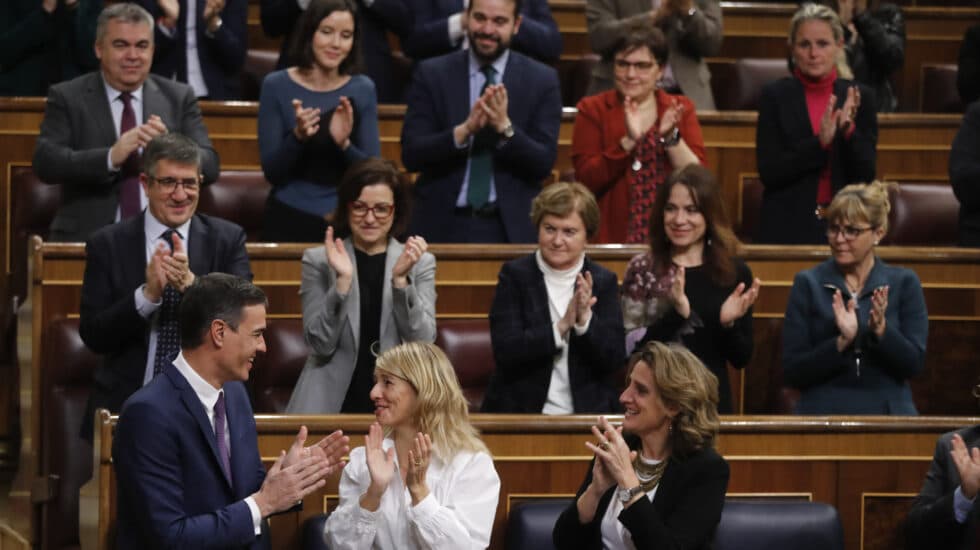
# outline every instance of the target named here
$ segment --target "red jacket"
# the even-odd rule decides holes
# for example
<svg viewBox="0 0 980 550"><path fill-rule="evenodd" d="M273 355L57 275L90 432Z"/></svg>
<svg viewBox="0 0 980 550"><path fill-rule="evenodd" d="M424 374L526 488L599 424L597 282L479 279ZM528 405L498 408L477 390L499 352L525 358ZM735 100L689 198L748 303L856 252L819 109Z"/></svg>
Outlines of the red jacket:
<svg viewBox="0 0 980 550"><path fill-rule="evenodd" d="M626 134L623 103L616 89L583 98L577 105L577 113L572 141L572 159L576 179L588 187L597 197L601 214L598 234L592 241L598 243L624 243L627 235L629 191L627 173L632 163L632 156L621 147L620 140ZM675 98L684 106L684 112L678 126L681 136L703 165L706 161L706 157L702 134L693 103L685 96L668 94L658 89L656 93L658 117L653 126L658 128L661 116ZM666 164L670 172L674 170L667 159Z"/></svg>

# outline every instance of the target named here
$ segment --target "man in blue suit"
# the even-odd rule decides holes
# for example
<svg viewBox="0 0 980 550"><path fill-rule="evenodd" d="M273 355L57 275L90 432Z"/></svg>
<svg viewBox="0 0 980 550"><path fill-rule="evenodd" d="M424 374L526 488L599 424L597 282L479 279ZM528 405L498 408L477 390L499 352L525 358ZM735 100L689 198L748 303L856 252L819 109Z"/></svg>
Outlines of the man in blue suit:
<svg viewBox="0 0 980 550"><path fill-rule="evenodd" d="M189 84L199 98L218 100L234 100L240 98L240 76L247 52L247 0L138 0L140 4L152 14L157 23L155 31L155 48L152 72Z"/></svg>
<svg viewBox="0 0 980 550"><path fill-rule="evenodd" d="M263 292L243 278L217 273L198 277L186 293L180 307L182 353L151 383L133 395L124 405L114 437L112 454L117 480L118 505L117 548L271 548L265 517L291 508L306 495L323 487L325 477L343 466L342 457L348 452L348 439L338 430L311 447L304 447L306 428L302 427L288 453L283 451L267 473L259 455L254 417L244 385L257 352L265 352L264 332L267 301Z"/></svg>
<svg viewBox="0 0 980 550"><path fill-rule="evenodd" d="M402 48L409 57L419 60L449 53L467 45L468 13L469 0L406 0L412 9L415 19L411 32L402 39ZM552 64L558 62L562 49L561 34L550 10L547 0L522 0L520 9L521 21L520 32L513 37L513 49L544 63Z"/></svg>
<svg viewBox="0 0 980 550"><path fill-rule="evenodd" d="M529 218L531 202L539 191L543 180L549 176L556 157L561 104L557 71L510 49L511 42L521 26L521 0L472 0L467 11L467 32L470 48L421 62L416 70L409 92L402 134L402 160L407 170L421 172L415 186L416 202L411 231L432 242L534 242L537 234Z"/></svg>

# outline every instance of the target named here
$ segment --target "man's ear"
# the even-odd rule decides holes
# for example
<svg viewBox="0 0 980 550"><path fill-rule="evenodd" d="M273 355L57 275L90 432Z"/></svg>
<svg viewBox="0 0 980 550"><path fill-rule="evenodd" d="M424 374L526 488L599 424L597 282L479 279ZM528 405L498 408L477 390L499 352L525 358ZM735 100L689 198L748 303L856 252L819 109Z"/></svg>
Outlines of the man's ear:
<svg viewBox="0 0 980 550"><path fill-rule="evenodd" d="M219 319L216 319L211 322L209 333L212 342L217 349L223 347L223 340L227 326L225 322Z"/></svg>

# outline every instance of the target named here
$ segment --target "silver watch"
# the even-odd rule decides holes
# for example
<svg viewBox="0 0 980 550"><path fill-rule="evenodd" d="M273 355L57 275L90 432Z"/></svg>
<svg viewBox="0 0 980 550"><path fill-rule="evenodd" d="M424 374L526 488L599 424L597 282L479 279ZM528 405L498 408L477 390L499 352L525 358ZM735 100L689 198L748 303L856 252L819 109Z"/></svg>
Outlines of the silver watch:
<svg viewBox="0 0 980 550"><path fill-rule="evenodd" d="M515 132L512 124L508 124L508 126L504 128L501 133L505 140L509 140L514 136Z"/></svg>
<svg viewBox="0 0 980 550"><path fill-rule="evenodd" d="M634 487L629 489L618 488L616 493L617 497L621 503L625 504L631 500L637 495L643 492L642 487L638 485Z"/></svg>

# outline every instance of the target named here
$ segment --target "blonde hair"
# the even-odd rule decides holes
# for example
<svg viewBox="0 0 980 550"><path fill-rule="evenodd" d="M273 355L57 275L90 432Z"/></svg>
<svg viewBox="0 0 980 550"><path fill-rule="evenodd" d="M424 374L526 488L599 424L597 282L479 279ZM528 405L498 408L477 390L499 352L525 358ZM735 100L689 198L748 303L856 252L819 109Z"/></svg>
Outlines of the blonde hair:
<svg viewBox="0 0 980 550"><path fill-rule="evenodd" d="M837 193L828 208L826 215L827 219L833 222L843 221L858 222L867 222L875 228L880 228L886 233L888 229L888 219L891 206L889 196L889 190L898 188L897 183L876 180L867 184L860 183L847 185Z"/></svg>
<svg viewBox="0 0 980 550"><path fill-rule="evenodd" d="M452 365L445 353L437 345L421 342L408 342L387 350L377 358L375 371L381 371L406 380L417 393L417 405L415 420L418 431L429 435L433 443L433 454L444 462L449 462L458 451L488 452L475 427L470 423L467 403ZM385 428L386 436L390 434L390 428Z"/></svg>
<svg viewBox="0 0 980 550"><path fill-rule="evenodd" d="M583 184L576 182L558 182L547 186L539 193L532 203L530 216L535 227L539 227L544 216L551 215L563 218L569 215L574 211L578 213L586 229L587 238L592 238L598 230L600 218L600 213L594 194Z"/></svg>
<svg viewBox="0 0 980 550"><path fill-rule="evenodd" d="M678 344L666 344L652 340L631 356L628 365L628 374L642 361L650 368L658 394L666 407L679 410L672 422L671 440L672 452L682 455L713 445L720 427L720 422L717 409L719 399L718 380L691 351Z"/></svg>
<svg viewBox="0 0 980 550"><path fill-rule="evenodd" d="M795 12L791 19L788 39L789 47L793 48L799 27L806 21L821 21L829 25L832 31L836 43L842 43L844 36L843 26L837 13L830 7L823 5L811 3L805 3ZM835 61L838 77L850 80L854 78L853 72L847 61L845 48L841 46L838 51Z"/></svg>

